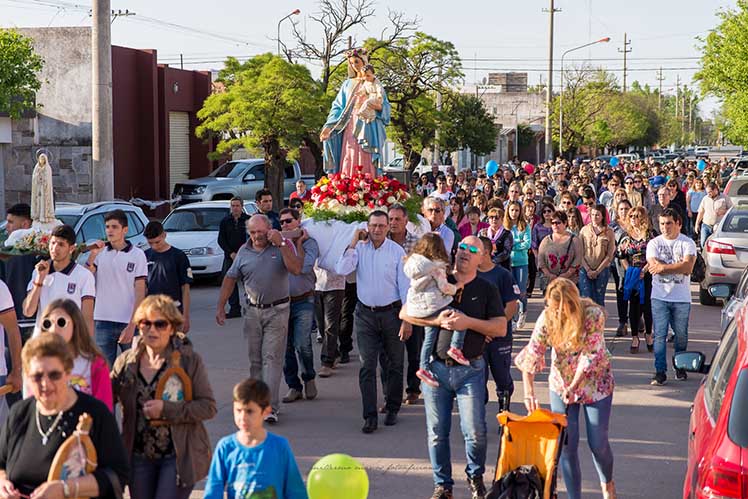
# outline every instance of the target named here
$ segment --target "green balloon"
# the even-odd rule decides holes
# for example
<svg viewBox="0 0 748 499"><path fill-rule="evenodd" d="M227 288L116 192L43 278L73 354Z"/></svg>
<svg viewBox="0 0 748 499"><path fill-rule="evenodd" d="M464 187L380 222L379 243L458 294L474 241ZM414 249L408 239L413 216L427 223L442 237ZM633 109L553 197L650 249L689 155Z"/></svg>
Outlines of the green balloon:
<svg viewBox="0 0 748 499"><path fill-rule="evenodd" d="M332 454L323 457L314 464L307 478L307 491L310 499L366 499L368 495L369 485L368 477L365 469L357 460L347 454Z"/></svg>

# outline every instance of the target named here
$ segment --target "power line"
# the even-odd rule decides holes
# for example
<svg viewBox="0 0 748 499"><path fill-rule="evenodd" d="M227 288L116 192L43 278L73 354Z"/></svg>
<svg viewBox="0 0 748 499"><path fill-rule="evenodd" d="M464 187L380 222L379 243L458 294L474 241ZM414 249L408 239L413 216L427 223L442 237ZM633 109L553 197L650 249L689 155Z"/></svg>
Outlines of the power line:
<svg viewBox="0 0 748 499"><path fill-rule="evenodd" d="M461 60L473 62L513 62L534 61L546 63L548 58L468 58L462 57ZM698 56L664 56L662 57L640 57L628 58L628 61L640 61L649 60L653 61L670 60L699 60L702 58ZM575 61L579 62L594 61L619 61L621 58L569 58L565 61Z"/></svg>

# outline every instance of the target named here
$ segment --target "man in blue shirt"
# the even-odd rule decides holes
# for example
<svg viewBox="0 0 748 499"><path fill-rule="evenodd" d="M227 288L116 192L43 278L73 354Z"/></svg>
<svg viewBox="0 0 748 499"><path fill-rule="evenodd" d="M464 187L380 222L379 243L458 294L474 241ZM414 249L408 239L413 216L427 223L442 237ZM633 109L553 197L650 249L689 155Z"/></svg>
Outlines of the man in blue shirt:
<svg viewBox="0 0 748 499"><path fill-rule="evenodd" d="M483 355L486 363L485 376L487 385L489 369L495 382L499 408L499 412L509 410L511 397L514 390L514 384L511 376L512 332L511 319L517 310L520 291L513 278L512 273L502 266L494 264L490 256L492 244L489 238L481 237L485 252L484 256L478 268L478 277L483 278L497 287L504 309L507 320L507 334L503 337L496 337L486 344ZM488 401L488 390L486 389L486 404Z"/></svg>

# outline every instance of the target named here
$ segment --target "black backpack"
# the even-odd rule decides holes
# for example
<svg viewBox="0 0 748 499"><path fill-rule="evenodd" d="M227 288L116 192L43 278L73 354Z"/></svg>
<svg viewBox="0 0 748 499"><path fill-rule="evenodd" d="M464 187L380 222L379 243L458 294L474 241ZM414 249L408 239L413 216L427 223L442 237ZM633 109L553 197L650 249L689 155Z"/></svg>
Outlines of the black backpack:
<svg viewBox="0 0 748 499"><path fill-rule="evenodd" d="M523 465L503 475L500 480L495 481L485 499L542 499L544 491L543 485L543 481L539 473L538 468L534 465Z"/></svg>
<svg viewBox="0 0 748 499"><path fill-rule="evenodd" d="M701 283L705 278L706 271L706 267L704 259L701 253L697 251L695 263L690 277L691 282L696 283Z"/></svg>

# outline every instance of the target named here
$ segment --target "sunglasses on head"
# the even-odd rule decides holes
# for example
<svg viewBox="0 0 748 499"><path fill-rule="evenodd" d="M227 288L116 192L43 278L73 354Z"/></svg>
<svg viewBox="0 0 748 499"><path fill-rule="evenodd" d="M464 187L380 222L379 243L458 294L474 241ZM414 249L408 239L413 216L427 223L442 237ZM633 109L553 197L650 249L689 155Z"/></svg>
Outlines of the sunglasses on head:
<svg viewBox="0 0 748 499"><path fill-rule="evenodd" d="M53 325L53 321L50 319L44 319L42 322L42 329L43 331L47 331L51 329ZM67 320L63 317L59 317L55 322L59 328L64 328L67 324Z"/></svg>
<svg viewBox="0 0 748 499"><path fill-rule="evenodd" d="M294 219L292 218L288 218L286 219L280 219L280 224L283 225L292 223Z"/></svg>
<svg viewBox="0 0 748 499"><path fill-rule="evenodd" d="M149 329L152 327L158 330L164 330L169 325L168 321L161 319L155 321L145 320L141 320L139 323L139 329Z"/></svg>
<svg viewBox="0 0 748 499"><path fill-rule="evenodd" d="M468 251L473 254L477 254L479 251L478 247L477 247L473 245L469 245L465 243L460 243L457 248L464 251Z"/></svg>
<svg viewBox="0 0 748 499"><path fill-rule="evenodd" d="M63 376L63 372L58 370L47 372L39 372L29 375L29 379L30 379L36 384L40 384L46 376L50 381L55 382L59 381Z"/></svg>

